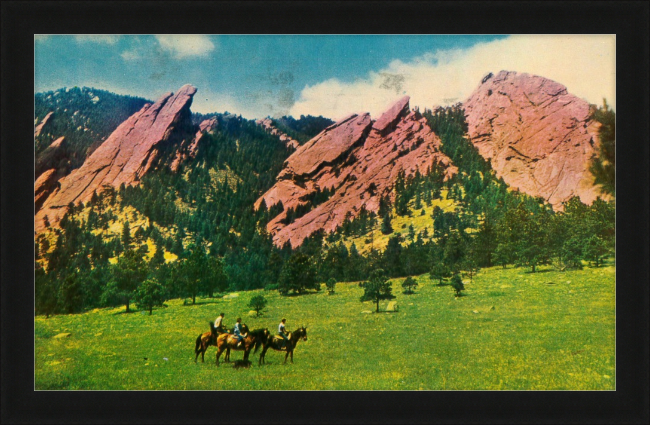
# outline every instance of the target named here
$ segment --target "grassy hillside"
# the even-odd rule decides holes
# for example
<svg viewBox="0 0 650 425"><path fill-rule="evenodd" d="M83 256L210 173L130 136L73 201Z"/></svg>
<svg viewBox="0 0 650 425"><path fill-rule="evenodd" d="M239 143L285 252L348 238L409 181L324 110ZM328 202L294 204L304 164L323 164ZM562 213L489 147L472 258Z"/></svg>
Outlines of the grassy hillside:
<svg viewBox="0 0 650 425"><path fill-rule="evenodd" d="M184 305L182 300L167 301L167 307L154 310L152 316L138 312L124 315L124 308L98 309L82 314L46 317L38 315L35 320L35 388L40 389L157 389L178 390L183 389L374 390L497 390L615 390L615 267L610 264L603 267L563 272L543 268L536 274L522 268L485 268L470 282L467 277L465 296L456 299L450 286L439 286L425 275L417 277L418 287L413 295L402 295L401 279L393 279L393 290L400 309L395 313L363 313L375 310L372 303L358 301L363 291L356 283L338 283L335 296L323 291L297 297L281 297L274 291L247 291L234 298L199 299L194 306ZM208 350L205 364L194 364L194 340L222 310L230 326L238 315L252 328L267 327L274 332L281 317L286 317L289 330L305 324L308 330L308 341L298 343L293 365L282 365L283 354L268 351L265 366L257 366L257 355L250 355L254 366L247 370L235 370L227 363L217 369L214 364L216 350L212 347ZM261 293L269 300L269 306L260 318L248 316L250 298ZM242 358L242 352L232 353L233 360ZM60 333L71 333L68 337L54 338Z"/></svg>

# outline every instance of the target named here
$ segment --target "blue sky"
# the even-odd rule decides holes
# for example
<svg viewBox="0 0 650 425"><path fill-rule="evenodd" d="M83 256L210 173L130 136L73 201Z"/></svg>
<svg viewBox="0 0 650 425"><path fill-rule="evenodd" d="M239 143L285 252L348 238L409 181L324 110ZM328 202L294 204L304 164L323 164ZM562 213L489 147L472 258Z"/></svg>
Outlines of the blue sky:
<svg viewBox="0 0 650 425"><path fill-rule="evenodd" d="M464 100L478 84L484 74L504 69L541 75L554 79L588 100L601 103L604 96L615 107L614 36L523 36L389 35L335 36L253 35L249 36L217 35L87 35L35 36L35 92L75 86L87 86L154 99L189 82L198 88L192 109L199 112L235 112L251 118L289 114L323 115L336 119L353 112L369 111L375 116L395 99L405 94L411 95L413 105L427 107ZM598 88L584 83L593 80Z"/></svg>

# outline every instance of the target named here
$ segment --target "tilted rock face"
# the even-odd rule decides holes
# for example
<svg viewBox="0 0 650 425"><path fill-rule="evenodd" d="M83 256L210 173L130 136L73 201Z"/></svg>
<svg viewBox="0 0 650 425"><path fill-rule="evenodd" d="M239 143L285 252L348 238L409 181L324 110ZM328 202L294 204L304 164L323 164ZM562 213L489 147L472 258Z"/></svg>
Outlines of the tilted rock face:
<svg viewBox="0 0 650 425"><path fill-rule="evenodd" d="M34 184L34 193L35 199L34 204L35 212L39 211L43 203L51 193L55 187L58 180L57 173L57 169L50 169L41 174L36 180Z"/></svg>
<svg viewBox="0 0 650 425"><path fill-rule="evenodd" d="M45 171L55 166L57 162L64 158L66 154L66 144L65 137L63 136L57 139L41 153L36 157L35 164L35 178L37 178Z"/></svg>
<svg viewBox="0 0 650 425"><path fill-rule="evenodd" d="M206 119L199 124L199 128L193 139L190 142L184 141L177 151L175 157L170 165L170 169L175 172L183 161L187 160L189 158L195 158L196 154L198 150L198 146L204 135L213 131L218 127L218 121L215 116L214 118Z"/></svg>
<svg viewBox="0 0 650 425"><path fill-rule="evenodd" d="M556 209L562 209L562 203L574 196L579 196L583 203L591 204L598 196L605 198L593 183L593 178L589 170L589 162L597 150L599 123L590 119L591 109L587 102L568 93L565 86L542 77L506 71L502 71L495 76L488 73L482 83L464 103L469 136L481 155L490 160L498 176L503 178L507 184L527 194L544 198Z"/></svg>
<svg viewBox="0 0 650 425"><path fill-rule="evenodd" d="M300 146L299 142L293 139L278 129L274 126L272 120L269 118L261 120L257 120L256 123L264 128L266 132L272 135L279 137L280 141L284 143L288 148L296 149Z"/></svg>
<svg viewBox="0 0 650 425"><path fill-rule="evenodd" d="M42 133L44 129L50 121L52 117L53 113L54 112L49 112L43 119L35 128L35 132L34 136L37 137Z"/></svg>
<svg viewBox="0 0 650 425"><path fill-rule="evenodd" d="M83 165L59 181L61 187L50 195L35 218L35 227L37 233L43 229L42 218L47 215L51 224L55 225L62 217L69 203L87 202L95 190L98 194L106 184L117 189L122 183L134 186L151 167L159 157L162 149L169 144L182 144L184 139L197 129L191 124L190 108L196 88L190 85L184 85L176 94L170 93L163 96L153 104L147 104L118 127L86 160Z"/></svg>
<svg viewBox="0 0 650 425"><path fill-rule="evenodd" d="M424 117L409 109L409 97L401 99L374 123L369 114L354 114L332 125L297 150L287 159L275 185L256 202L257 209L263 201L270 207L281 201L285 210L270 221L267 228L278 247L290 242L293 247L299 246L305 238L321 228L330 233L345 220L346 214L356 217L364 206L368 211L378 212L380 196L387 195L393 198L392 190L399 171L404 170L407 176L418 171L425 175L433 163L440 163L445 167L448 178L457 172L450 159L440 152L440 140L429 128ZM329 199L288 225L281 223L286 217L286 210L307 203L307 197L317 191L326 189L335 192Z"/></svg>

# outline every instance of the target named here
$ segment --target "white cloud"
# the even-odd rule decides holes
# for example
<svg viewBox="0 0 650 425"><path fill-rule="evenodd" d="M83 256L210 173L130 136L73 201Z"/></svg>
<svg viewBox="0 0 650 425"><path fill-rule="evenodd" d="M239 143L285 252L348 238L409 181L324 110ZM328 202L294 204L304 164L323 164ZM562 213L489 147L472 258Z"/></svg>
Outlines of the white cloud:
<svg viewBox="0 0 650 425"><path fill-rule="evenodd" d="M75 40L79 43L93 43L114 45L118 40L120 36L114 35L75 35Z"/></svg>
<svg viewBox="0 0 650 425"><path fill-rule="evenodd" d="M290 111L294 117L302 114L323 115L337 120L352 112L369 112L376 118L395 100L405 94L411 95L411 106L418 106L422 109L464 101L478 85L485 74L505 70L538 75L554 80L566 86L569 92L594 104L601 104L604 97L612 108L616 108L615 89L616 74L615 61L615 35L521 35L487 43L481 43L465 50L451 50L429 53L406 62L395 60L386 68L369 74L366 78L349 83L331 79L303 89L298 100Z"/></svg>
<svg viewBox="0 0 650 425"><path fill-rule="evenodd" d="M121 53L120 55L123 59L127 61L131 61L136 60L141 58L141 55L137 50L133 49L131 50L127 50Z"/></svg>
<svg viewBox="0 0 650 425"><path fill-rule="evenodd" d="M175 57L179 59L188 58L188 57L205 56L209 53L215 50L215 45L209 37L205 35L156 35L156 38L159 44L162 49L169 52Z"/></svg>

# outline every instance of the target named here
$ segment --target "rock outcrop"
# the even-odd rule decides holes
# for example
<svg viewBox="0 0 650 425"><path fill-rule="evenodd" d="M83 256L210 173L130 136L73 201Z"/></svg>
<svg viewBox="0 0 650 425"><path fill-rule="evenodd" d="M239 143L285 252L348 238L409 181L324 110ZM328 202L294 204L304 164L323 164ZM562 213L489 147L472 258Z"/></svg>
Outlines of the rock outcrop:
<svg viewBox="0 0 650 425"><path fill-rule="evenodd" d="M597 150L599 123L590 119L592 110L587 102L568 93L565 86L542 77L505 71L501 71L496 75L488 74L477 89L463 104L467 118L469 136L481 155L490 160L495 171L508 185L530 195L543 198L557 209L562 209L562 203L574 196L579 196L583 203L591 204L598 196L605 198L593 183L593 178L589 171L589 162Z"/></svg>
<svg viewBox="0 0 650 425"><path fill-rule="evenodd" d="M53 142L42 152L35 158L35 178L37 178L44 172L49 169L56 167L61 160L65 160L67 147L66 144L66 140L64 136L57 139Z"/></svg>
<svg viewBox="0 0 650 425"><path fill-rule="evenodd" d="M401 169L409 176L417 171L425 175L433 163L440 163L446 170L446 179L457 172L450 159L440 152L440 140L427 125L426 119L417 112L409 110L409 97L403 97L377 120L373 121L369 114L354 114L328 127L308 142L300 147L287 159L275 185L255 202L258 209L263 201L269 208L281 201L285 210L270 221L267 228L277 245L281 246L288 242L294 247L299 246L305 238L320 229L330 232L343 223L347 215L354 219L363 208L377 213L381 196L394 197L392 189ZM326 190L333 192L331 197L291 223L285 224L288 208L310 207L310 198L318 192Z"/></svg>
<svg viewBox="0 0 650 425"><path fill-rule="evenodd" d="M218 127L218 121L216 117L211 118L203 121L199 124L199 128L193 139L190 141L184 141L176 152L176 156L175 157L170 165L170 169L175 172L182 162L190 158L195 158L198 148L198 146L205 134L210 133Z"/></svg>
<svg viewBox="0 0 650 425"><path fill-rule="evenodd" d="M34 184L34 204L35 212L38 212L41 208L44 202L51 193L56 186L56 182L58 181L57 173L57 169L50 169L41 174L36 180Z"/></svg>
<svg viewBox="0 0 650 425"><path fill-rule="evenodd" d="M49 112L37 126L36 124L34 136L37 137L42 133L52 118L53 112Z"/></svg>
<svg viewBox="0 0 650 425"><path fill-rule="evenodd" d="M80 168L73 170L70 174L59 181L59 189L53 192L45 201L42 208L35 216L35 228L37 233L43 229L43 218L46 214L51 224L55 225L62 217L68 204L88 201L94 192L100 193L106 185L118 188L121 184L136 185L142 177L155 164L169 145L179 146L196 132L196 128L191 122L190 108L196 88L190 85L185 85L175 94L169 92L152 104L148 104L121 124L86 160Z"/></svg>
<svg viewBox="0 0 650 425"><path fill-rule="evenodd" d="M300 146L299 142L293 139L273 125L273 121L269 118L261 120L257 120L256 123L265 129L265 131L272 135L277 136L283 144L284 143L288 148L296 149Z"/></svg>

